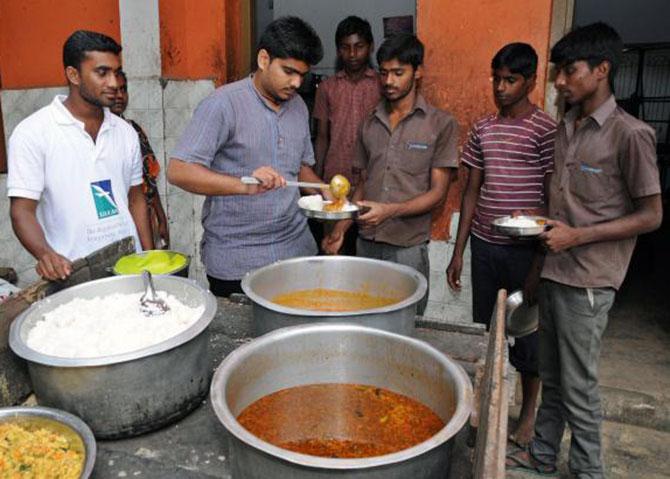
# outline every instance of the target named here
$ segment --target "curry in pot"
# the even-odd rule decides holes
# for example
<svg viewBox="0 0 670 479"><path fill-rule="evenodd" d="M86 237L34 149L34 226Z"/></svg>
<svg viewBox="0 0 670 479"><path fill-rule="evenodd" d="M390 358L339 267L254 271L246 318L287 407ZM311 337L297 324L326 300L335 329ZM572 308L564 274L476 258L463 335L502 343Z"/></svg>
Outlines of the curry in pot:
<svg viewBox="0 0 670 479"><path fill-rule="evenodd" d="M261 439L279 447L299 453L332 458L363 458L393 453L413 446L427 440L441 430L446 424L430 408L411 398L385 389L366 385L329 383L300 386L281 390L263 397L245 408L237 418L241 425Z"/></svg>
<svg viewBox="0 0 670 479"><path fill-rule="evenodd" d="M340 290L320 288L312 289L298 290L287 293L280 294L272 298L273 302L282 306L303 309L334 312L341 312L362 310L382 307L400 302L400 298L374 295L363 291L356 292Z"/></svg>

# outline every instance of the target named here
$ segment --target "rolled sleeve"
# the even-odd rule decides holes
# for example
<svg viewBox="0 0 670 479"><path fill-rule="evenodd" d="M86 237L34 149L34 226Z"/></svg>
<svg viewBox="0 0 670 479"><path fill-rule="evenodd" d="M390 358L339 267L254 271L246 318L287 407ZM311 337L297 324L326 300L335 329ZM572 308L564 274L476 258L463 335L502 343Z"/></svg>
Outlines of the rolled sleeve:
<svg viewBox="0 0 670 479"><path fill-rule="evenodd" d="M473 127L469 132L468 139L463 149L461 156L461 161L467 166L482 170L484 169L484 164L479 134L476 128Z"/></svg>
<svg viewBox="0 0 670 479"><path fill-rule="evenodd" d="M327 90L327 84L324 80L319 86L316 91L314 107L312 116L316 119L320 121L327 121L330 115L329 110Z"/></svg>
<svg viewBox="0 0 670 479"><path fill-rule="evenodd" d="M307 128L305 134L304 141L305 143L303 156L301 160L301 164L306 165L312 167L315 163L315 158L312 144L309 132L309 128Z"/></svg>
<svg viewBox="0 0 670 479"><path fill-rule="evenodd" d="M620 157L620 167L629 192L632 198L639 198L661 193L659 174L657 163L655 133L651 128L646 125L643 127L632 130L626 140L627 144L625 156Z"/></svg>
<svg viewBox="0 0 670 479"><path fill-rule="evenodd" d="M435 152L431 165L432 168L458 168L458 125L454 117L448 116L443 127L439 133L436 141Z"/></svg>
<svg viewBox="0 0 670 479"><path fill-rule="evenodd" d="M141 152L138 135L135 135L134 141L130 151L130 156L132 160L131 177L130 185L135 186L143 183L143 158Z"/></svg>
<svg viewBox="0 0 670 479"><path fill-rule="evenodd" d="M200 103L196 109L191 120L182 134L176 148L172 153L171 157L187 162L200 164L210 167L217 151L227 140L230 134L230 125L234 124L234 110L226 100L214 92Z"/></svg>
<svg viewBox="0 0 670 479"><path fill-rule="evenodd" d="M8 152L8 167L7 188L9 197L21 197L35 200L39 200L44 189L45 183L44 173L45 169L45 156L38 137L32 138L30 134L19 126L9 139Z"/></svg>
<svg viewBox="0 0 670 479"><path fill-rule="evenodd" d="M543 135L539 138L539 146L540 162L545 175L553 173L554 169L554 147L556 132L556 127L550 129Z"/></svg>
<svg viewBox="0 0 670 479"><path fill-rule="evenodd" d="M359 128L354 150L354 155L352 165L354 169L362 170L366 170L368 166L369 156L363 140L365 123Z"/></svg>

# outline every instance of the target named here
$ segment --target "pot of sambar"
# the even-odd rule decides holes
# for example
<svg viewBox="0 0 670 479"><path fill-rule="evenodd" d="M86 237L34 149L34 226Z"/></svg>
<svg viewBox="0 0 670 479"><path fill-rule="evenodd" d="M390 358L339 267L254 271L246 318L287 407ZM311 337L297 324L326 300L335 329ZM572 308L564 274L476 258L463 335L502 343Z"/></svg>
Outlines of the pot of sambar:
<svg viewBox="0 0 670 479"><path fill-rule="evenodd" d="M427 282L425 277L413 268L390 262L366 258L347 256L316 256L295 258L277 262L248 273L242 280L242 289L252 302L255 334L260 335L279 328L316 322L349 322L412 336L415 329L416 304L427 294Z"/></svg>
<svg viewBox="0 0 670 479"><path fill-rule="evenodd" d="M241 346L225 358L215 373L210 390L211 402L216 415L228 432L230 465L232 477L288 479L344 477L351 479L443 479L449 475L451 441L469 419L472 406L472 385L466 373L457 363L423 341L373 328L341 323L322 323L284 328L267 334ZM426 437L416 436L412 442L405 442L406 435L416 429L431 429L435 417L442 423ZM417 405L425 410L413 416L413 409ZM404 427L407 433L396 433Z"/></svg>

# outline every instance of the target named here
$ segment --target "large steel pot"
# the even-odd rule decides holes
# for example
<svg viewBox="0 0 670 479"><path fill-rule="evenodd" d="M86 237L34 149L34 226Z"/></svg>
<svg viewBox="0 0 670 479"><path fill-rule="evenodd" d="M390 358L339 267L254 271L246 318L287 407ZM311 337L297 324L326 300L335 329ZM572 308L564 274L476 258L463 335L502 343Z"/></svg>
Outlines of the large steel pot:
<svg viewBox="0 0 670 479"><path fill-rule="evenodd" d="M230 458L233 477L249 479L288 479L342 477L357 479L429 479L446 477L450 464L450 440L463 426L469 417L472 405L472 387L468 377L461 367L433 347L419 340L377 329L348 324L322 324L284 328L267 334L239 348L225 358L215 373L211 388L211 400L216 415L230 434ZM279 448L256 437L241 426L235 419L244 408L261 397L281 389L313 383L357 383L382 387L417 399L437 413L447 424L437 435L415 446L392 454L362 459L334 459L300 454Z"/></svg>
<svg viewBox="0 0 670 479"><path fill-rule="evenodd" d="M199 405L208 388L210 377L208 362L208 334L207 327L215 316L216 302L212 294L193 281L175 276L155 276L154 281L157 289L167 291L189 306L206 305L203 314L191 327L174 337L144 349L117 355L92 358L65 358L46 355L29 348L26 343L27 334L34 325L48 311L75 298L88 298L115 293L135 293L144 290L141 276L117 276L85 283L54 294L33 305L16 319L10 329L10 345L16 354L28 361L28 368L38 403L68 411L82 418L99 438L118 438L144 433L166 425L183 416Z"/></svg>
<svg viewBox="0 0 670 479"><path fill-rule="evenodd" d="M414 332L416 304L426 295L427 282L424 276L413 268L386 261L348 256L317 256L296 258L280 261L248 273L242 280L242 289L253 302L254 329L257 336L282 327L316 322L351 322L411 336ZM343 312L320 312L304 309L285 307L271 301L278 294L313 288L323 288L356 291L365 290L369 293L402 298L399 302L385 307Z"/></svg>

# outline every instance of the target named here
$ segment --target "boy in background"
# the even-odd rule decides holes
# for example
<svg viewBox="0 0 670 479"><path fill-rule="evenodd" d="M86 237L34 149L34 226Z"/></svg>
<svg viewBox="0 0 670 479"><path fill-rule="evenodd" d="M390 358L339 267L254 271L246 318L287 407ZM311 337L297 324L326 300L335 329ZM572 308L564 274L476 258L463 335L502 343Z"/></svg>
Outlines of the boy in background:
<svg viewBox="0 0 670 479"><path fill-rule="evenodd" d="M379 75L371 66L370 56L375 47L370 24L365 20L355 16L350 16L339 22L335 36L337 52L337 71L335 75L321 82L317 90L313 115L316 121L317 136L315 144L316 172L328 183L337 173L349 179L352 185L356 185L352 164L358 131L363 120L377 105L381 97ZM356 227L348 231L343 247L343 254L355 255ZM316 228L315 234L321 236L321 223Z"/></svg>

